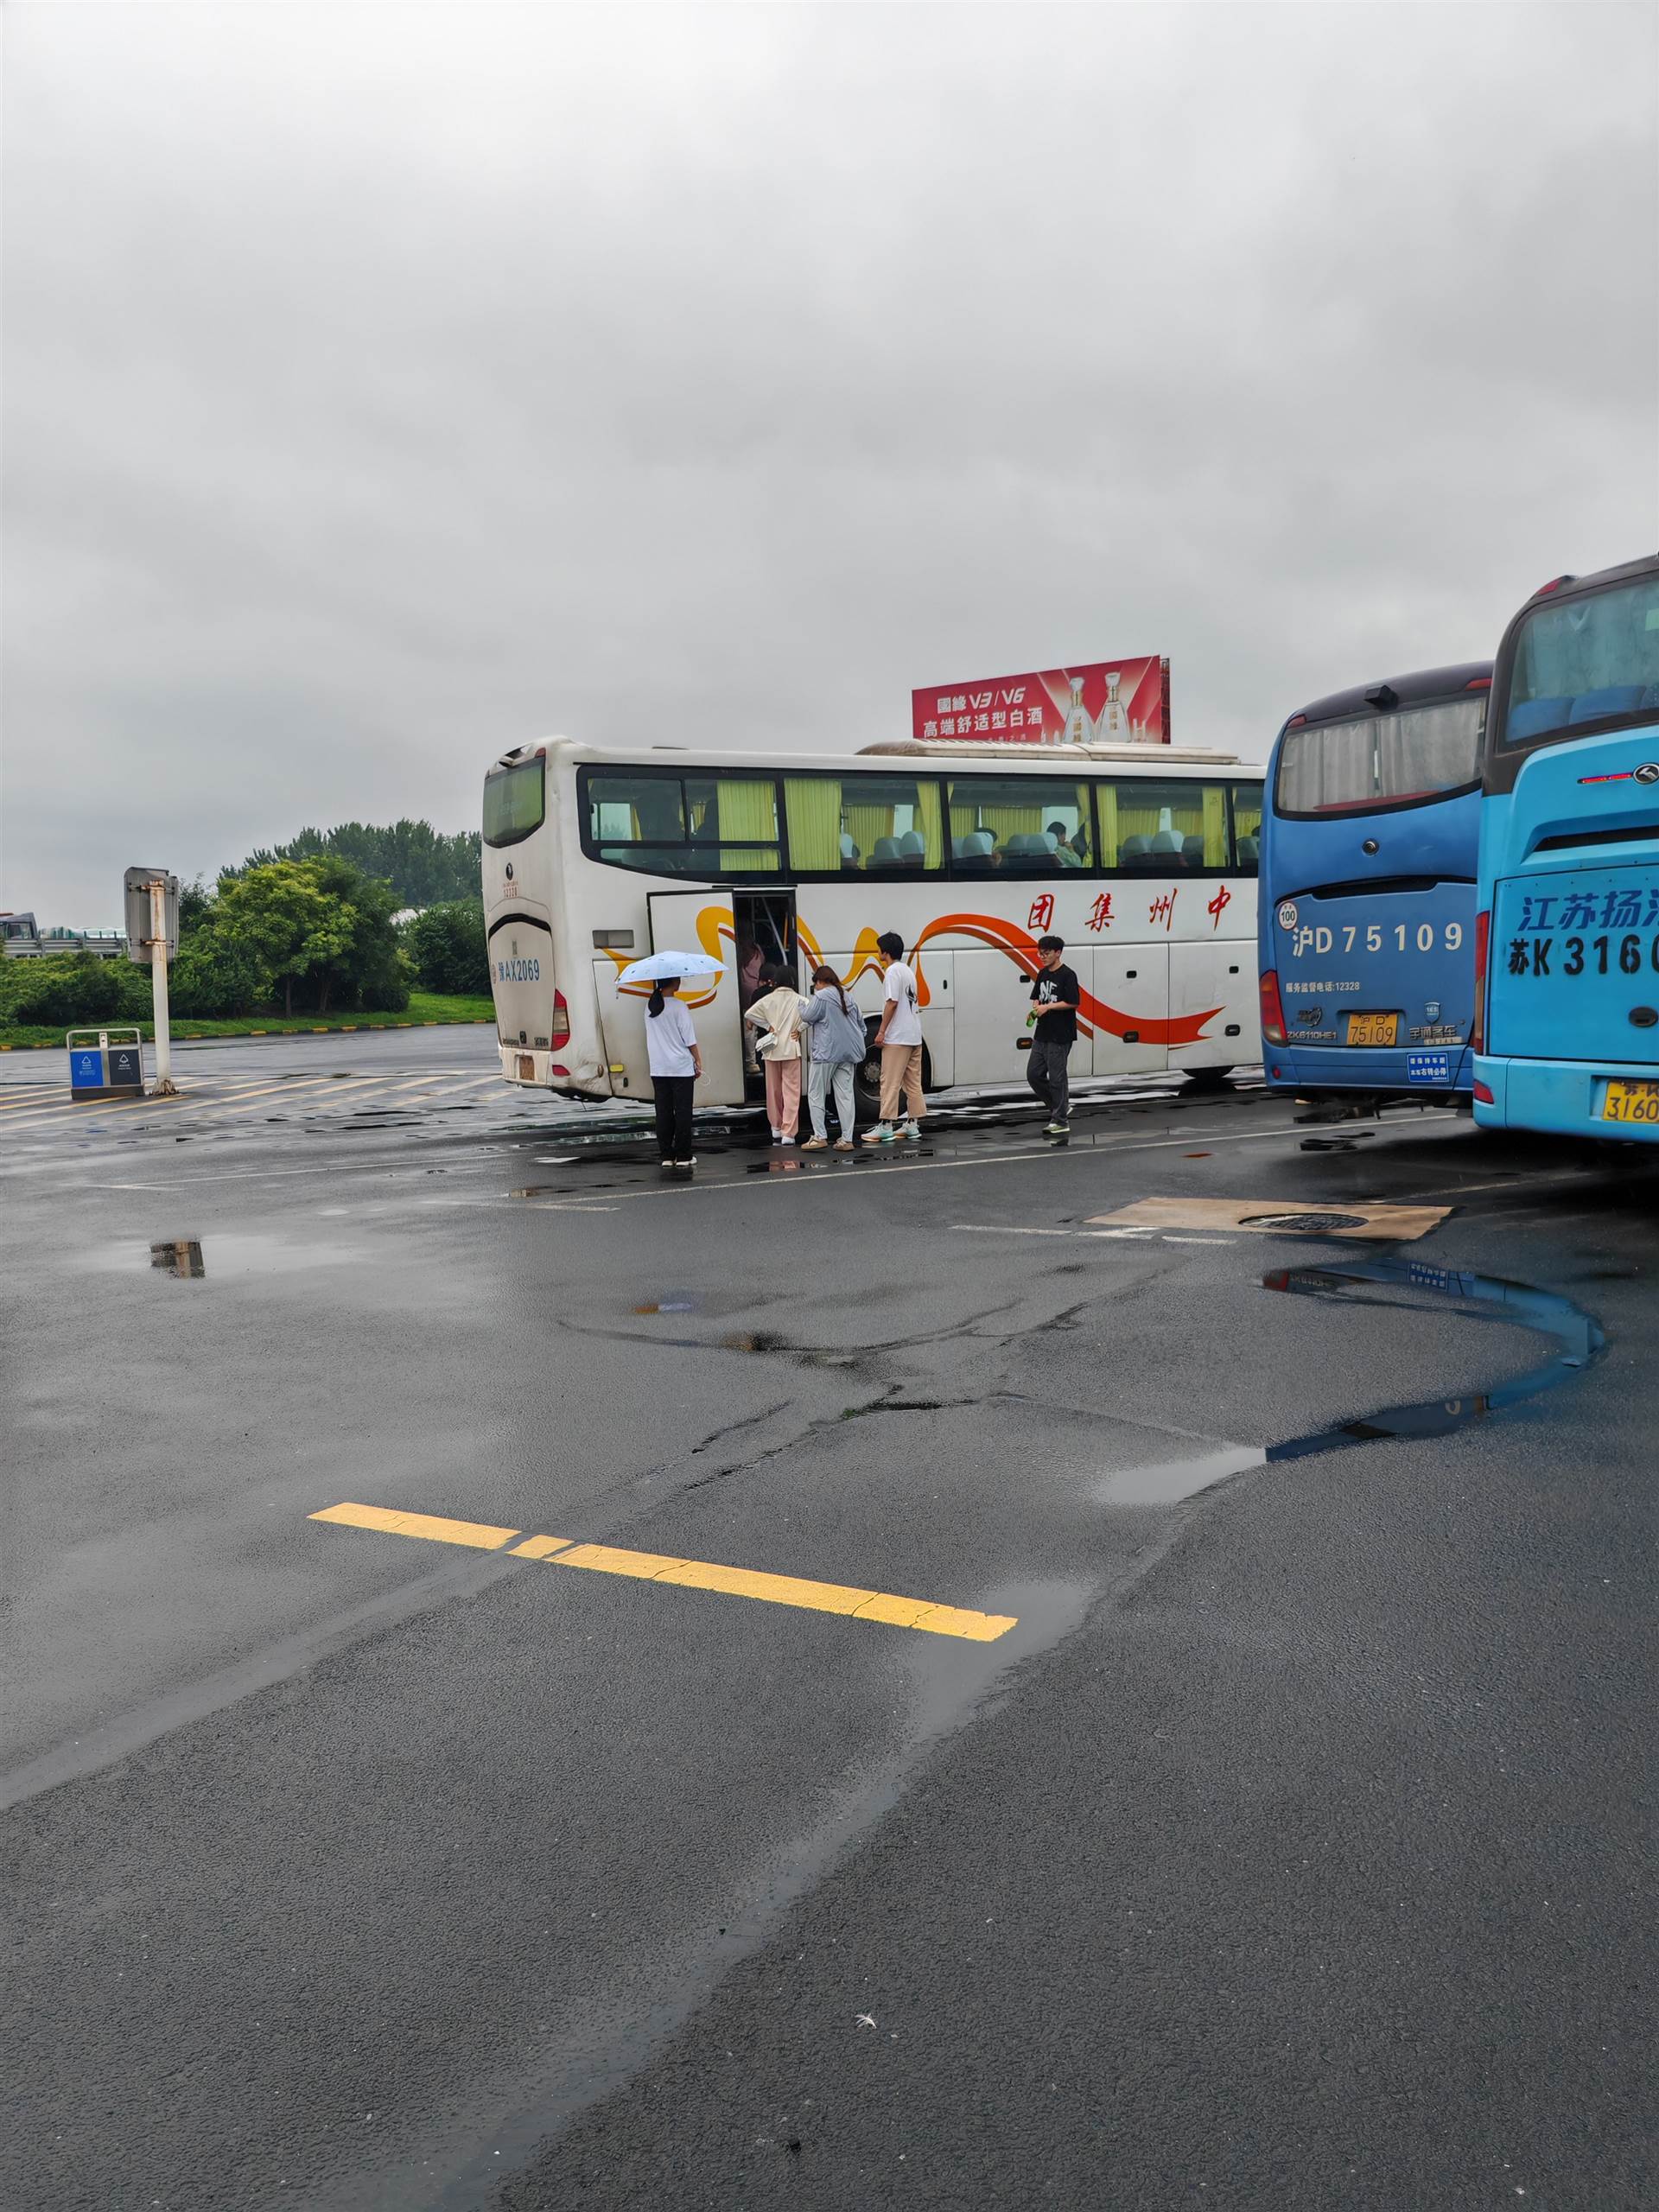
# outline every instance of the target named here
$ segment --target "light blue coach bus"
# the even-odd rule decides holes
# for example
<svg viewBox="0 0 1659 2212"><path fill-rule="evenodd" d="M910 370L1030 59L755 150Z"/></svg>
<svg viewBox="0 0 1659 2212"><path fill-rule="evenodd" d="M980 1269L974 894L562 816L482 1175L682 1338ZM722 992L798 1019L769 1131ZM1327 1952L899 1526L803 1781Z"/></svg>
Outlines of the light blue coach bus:
<svg viewBox="0 0 1659 2212"><path fill-rule="evenodd" d="M1258 925L1264 1069L1268 1087L1363 1109L1392 1099L1467 1100L1472 1013L1481 734L1493 668L1483 661L1427 670L1327 696L1290 717L1275 742L1268 770L1262 832Z"/></svg>
<svg viewBox="0 0 1659 2212"><path fill-rule="evenodd" d="M1659 1141L1659 555L1586 576L1561 578L1538 591L1510 623L1497 656L1484 747L1480 837L1473 1098L1478 1122L1577 1135Z"/></svg>

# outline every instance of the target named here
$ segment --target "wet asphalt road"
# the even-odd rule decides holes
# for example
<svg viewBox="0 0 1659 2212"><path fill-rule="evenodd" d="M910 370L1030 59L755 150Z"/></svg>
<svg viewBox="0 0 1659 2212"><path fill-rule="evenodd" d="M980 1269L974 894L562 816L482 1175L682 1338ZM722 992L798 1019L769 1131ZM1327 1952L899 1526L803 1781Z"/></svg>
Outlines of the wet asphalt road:
<svg viewBox="0 0 1659 2212"><path fill-rule="evenodd" d="M1121 2206L1633 2207L1650 2200L1651 1444L1655 1174L1632 1153L1586 1160L1428 1116L1325 1153L1261 1094L1119 1096L1056 1151L1023 1116L941 1114L920 1148L851 1160L777 1156L711 1130L694 1185L664 1187L632 1135L491 1091L473 1032L427 1053L361 1036L200 1075L176 1106L64 1111L0 1083L8 1396L4 1776L14 2117L0 2142L0 2201L30 2207ZM1015 1617L993 1642L308 1517L345 1501ZM1093 1218L1151 1196L1362 1208L1370 1199L1455 1209L1402 1247L1194 1225L1128 1232Z"/></svg>

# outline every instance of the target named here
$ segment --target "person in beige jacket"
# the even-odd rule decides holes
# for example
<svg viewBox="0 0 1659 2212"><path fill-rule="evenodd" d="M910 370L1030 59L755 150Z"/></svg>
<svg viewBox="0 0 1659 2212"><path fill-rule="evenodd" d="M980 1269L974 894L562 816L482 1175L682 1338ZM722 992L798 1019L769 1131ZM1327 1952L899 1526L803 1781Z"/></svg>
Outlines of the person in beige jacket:
<svg viewBox="0 0 1659 2212"><path fill-rule="evenodd" d="M801 1090L801 996L789 983L785 969L772 964L761 971L764 995L744 1011L742 1020L761 1032L758 1050L765 1077L768 1117L774 1142L786 1146L795 1144Z"/></svg>

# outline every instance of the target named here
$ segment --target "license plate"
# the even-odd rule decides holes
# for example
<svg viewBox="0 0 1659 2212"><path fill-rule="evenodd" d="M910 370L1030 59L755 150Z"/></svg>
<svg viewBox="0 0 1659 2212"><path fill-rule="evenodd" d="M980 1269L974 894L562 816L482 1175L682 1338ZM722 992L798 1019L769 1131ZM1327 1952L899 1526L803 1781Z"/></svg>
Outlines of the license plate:
<svg viewBox="0 0 1659 2212"><path fill-rule="evenodd" d="M1397 1044L1400 1017L1397 1013L1355 1012L1347 1015L1346 1043L1350 1046L1393 1046Z"/></svg>
<svg viewBox="0 0 1659 2212"><path fill-rule="evenodd" d="M1608 1081L1600 1117L1611 1122L1659 1123L1659 1081L1629 1081L1614 1079Z"/></svg>

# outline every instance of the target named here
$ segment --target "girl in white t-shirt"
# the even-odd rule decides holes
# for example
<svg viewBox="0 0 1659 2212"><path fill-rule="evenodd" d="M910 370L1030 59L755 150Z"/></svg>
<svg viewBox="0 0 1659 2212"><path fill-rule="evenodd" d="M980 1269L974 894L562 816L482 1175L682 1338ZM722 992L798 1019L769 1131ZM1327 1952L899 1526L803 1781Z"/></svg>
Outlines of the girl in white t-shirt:
<svg viewBox="0 0 1659 2212"><path fill-rule="evenodd" d="M656 983L648 1000L645 1026L649 1067L652 1080L660 1162L664 1173L689 1172L696 1166L692 1143L694 1087L703 1069L690 1010L677 997L679 978L663 978Z"/></svg>

